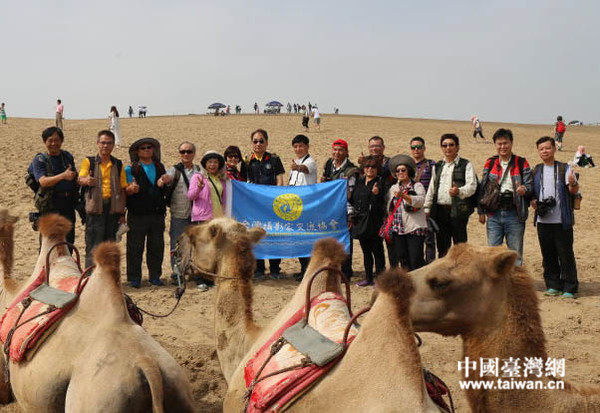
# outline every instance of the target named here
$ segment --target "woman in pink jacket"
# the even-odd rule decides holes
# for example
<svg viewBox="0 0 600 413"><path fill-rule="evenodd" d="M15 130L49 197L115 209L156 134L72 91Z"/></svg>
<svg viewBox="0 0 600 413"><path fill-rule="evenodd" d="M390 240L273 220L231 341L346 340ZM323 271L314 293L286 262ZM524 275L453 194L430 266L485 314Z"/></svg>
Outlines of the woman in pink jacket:
<svg viewBox="0 0 600 413"><path fill-rule="evenodd" d="M191 221L194 223L201 223L224 215L225 190L226 186L225 161L222 155L215 151L207 151L201 159L202 173L196 174L192 177L187 195L192 202Z"/></svg>

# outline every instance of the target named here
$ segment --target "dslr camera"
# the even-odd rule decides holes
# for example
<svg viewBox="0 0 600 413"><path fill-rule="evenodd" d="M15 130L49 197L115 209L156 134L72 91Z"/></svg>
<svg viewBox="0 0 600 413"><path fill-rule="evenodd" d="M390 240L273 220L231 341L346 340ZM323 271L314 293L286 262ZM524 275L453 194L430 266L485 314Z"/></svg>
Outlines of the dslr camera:
<svg viewBox="0 0 600 413"><path fill-rule="evenodd" d="M542 217L546 216L551 209L556 206L556 202L555 198L551 196L543 200L537 202L537 212L538 216Z"/></svg>

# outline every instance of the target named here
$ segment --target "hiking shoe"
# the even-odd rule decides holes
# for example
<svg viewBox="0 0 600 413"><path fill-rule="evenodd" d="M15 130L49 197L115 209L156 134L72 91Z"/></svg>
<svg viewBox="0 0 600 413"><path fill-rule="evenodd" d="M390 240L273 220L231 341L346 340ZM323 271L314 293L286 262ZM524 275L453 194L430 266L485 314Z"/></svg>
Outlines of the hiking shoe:
<svg viewBox="0 0 600 413"><path fill-rule="evenodd" d="M550 288L543 294L546 296L559 296L563 294L562 291Z"/></svg>
<svg viewBox="0 0 600 413"><path fill-rule="evenodd" d="M275 273L271 273L270 276L272 279L277 280L284 279L285 277L285 275L279 272L273 272Z"/></svg>
<svg viewBox="0 0 600 413"><path fill-rule="evenodd" d="M575 299L575 295L574 293L564 292L561 297L565 299Z"/></svg>
<svg viewBox="0 0 600 413"><path fill-rule="evenodd" d="M264 272L255 272L253 276L253 280L256 281L262 281L266 279Z"/></svg>
<svg viewBox="0 0 600 413"><path fill-rule="evenodd" d="M131 281L130 283L129 281L129 286L133 288L139 289L141 284L140 281Z"/></svg>
<svg viewBox="0 0 600 413"><path fill-rule="evenodd" d="M149 283L155 286L163 286L165 285L163 281L159 279L155 279L157 280L152 280L148 281L151 282Z"/></svg>
<svg viewBox="0 0 600 413"><path fill-rule="evenodd" d="M203 292L205 292L209 290L209 288L207 284L203 283L199 284L198 284L196 288L200 291Z"/></svg>
<svg viewBox="0 0 600 413"><path fill-rule="evenodd" d="M364 280L354 284L358 287L362 287L373 286L374 284L374 282L366 280Z"/></svg>

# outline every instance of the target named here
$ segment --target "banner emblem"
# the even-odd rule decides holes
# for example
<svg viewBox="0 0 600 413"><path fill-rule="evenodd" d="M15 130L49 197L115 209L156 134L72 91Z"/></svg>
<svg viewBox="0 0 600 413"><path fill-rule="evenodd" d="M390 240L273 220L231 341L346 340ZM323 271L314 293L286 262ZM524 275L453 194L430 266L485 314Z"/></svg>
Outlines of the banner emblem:
<svg viewBox="0 0 600 413"><path fill-rule="evenodd" d="M291 193L287 193L278 196L274 199L273 204L273 209L276 215L282 219L289 221L294 221L298 219L302 214L303 208L303 203L301 197L295 194Z"/></svg>

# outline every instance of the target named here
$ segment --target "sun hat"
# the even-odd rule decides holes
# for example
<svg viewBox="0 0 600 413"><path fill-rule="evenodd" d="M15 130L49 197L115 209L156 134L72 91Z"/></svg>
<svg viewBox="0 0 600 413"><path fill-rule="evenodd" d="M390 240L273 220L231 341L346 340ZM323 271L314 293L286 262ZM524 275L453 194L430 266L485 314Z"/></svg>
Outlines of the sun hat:
<svg viewBox="0 0 600 413"><path fill-rule="evenodd" d="M139 161L138 148L144 144L150 144L154 147L153 156L153 160L159 162L160 162L161 158L161 154L160 145L159 141L155 139L150 137L145 137L147 138L142 138L134 142L129 148L129 154L131 162L135 162Z"/></svg>
<svg viewBox="0 0 600 413"><path fill-rule="evenodd" d="M409 177L414 178L416 169L416 164L412 157L407 155L401 154L393 157L389 160L389 169L391 174L394 175L398 166L403 165L409 168Z"/></svg>
<svg viewBox="0 0 600 413"><path fill-rule="evenodd" d="M225 165L225 160L223 156L219 153L217 151L211 150L205 153L202 158L200 162L203 168L206 169L206 163L211 159L217 159L219 163L219 170L221 170Z"/></svg>

